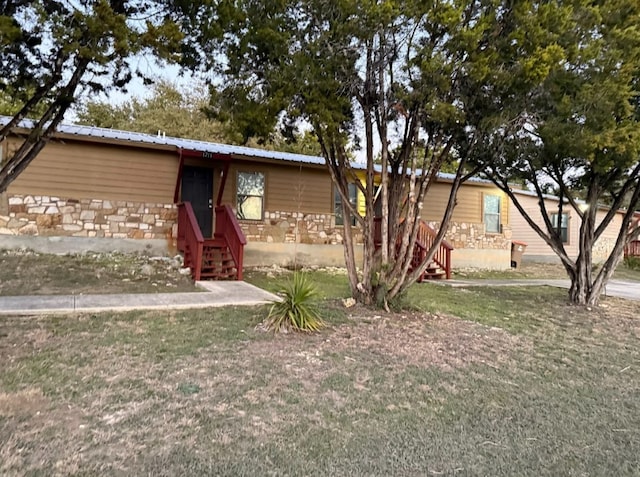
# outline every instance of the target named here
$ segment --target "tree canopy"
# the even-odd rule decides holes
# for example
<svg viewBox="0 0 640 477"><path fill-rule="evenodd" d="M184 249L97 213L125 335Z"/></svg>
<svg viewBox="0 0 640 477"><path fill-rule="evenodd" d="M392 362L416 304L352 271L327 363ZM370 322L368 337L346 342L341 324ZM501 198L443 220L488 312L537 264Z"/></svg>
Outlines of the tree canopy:
<svg viewBox="0 0 640 477"><path fill-rule="evenodd" d="M167 80L159 80L152 85L151 95L147 98L139 98L135 97L120 104L114 104L104 101L89 101L81 105L77 113L77 122L80 124L154 134L161 131L170 136L215 142L224 142L228 140L221 124L208 118L205 112L208 101L208 90L204 84L198 84L189 90L183 91Z"/></svg>
<svg viewBox="0 0 640 477"><path fill-rule="evenodd" d="M143 0L97 0L74 2L52 1L13 1L0 3L0 90L9 91L19 99L20 108L0 130L0 142L19 125L21 120L28 117L34 120L33 127L22 145L8 159L0 171L0 191L4 190L41 150L47 137L51 135L81 91L87 92L126 87L133 75L145 76L136 66L135 56L147 53L168 61L178 61L182 34L166 7L166 3Z"/></svg>
<svg viewBox="0 0 640 477"><path fill-rule="evenodd" d="M640 131L637 87L640 69L640 4L633 0L597 2L575 0L562 2L521 2L504 15L505 42L491 44L497 58L525 58L498 74L489 99L501 110L501 117L476 157L487 175L506 192L531 226L558 255L572 281L570 300L575 303L597 303L603 287L620 261L625 243L636 232L629 227L640 193ZM593 270L592 249L621 207L626 207L611 254L595 274ZM577 257L570 257L560 232L561 220L552 221L554 213L560 218L569 209L580 221L579 252ZM540 224L523 207L511 188L514 181L524 181L538 196L544 223ZM548 188L556 189L559 197L557 210L550 210L543 199ZM540 19L544 20L539 29L531 27ZM607 202L606 213L599 207Z"/></svg>
<svg viewBox="0 0 640 477"><path fill-rule="evenodd" d="M486 48L498 31L500 6L505 2L468 0L451 2L423 1L286 1L266 4L255 0L239 0L230 2L195 4L177 2L191 22L186 59L222 75L223 80L212 98L212 108L221 120L231 117L247 137L265 134L279 124L285 132L293 130L300 119L312 125L345 209L345 255L353 296L366 303L385 302L401 294L426 268L446 232L460 182L466 178L467 159L495 113L490 106L477 104L485 99L475 87L485 85L490 67L500 67ZM421 225L421 206L443 163L455 162L458 166L449 201L436 238L419 266L412 262L416 241ZM354 216L363 230L365 257L361 274L356 270L350 216ZM367 161L366 180L360 181L350 165L348 144L361 144ZM379 184L381 189L382 212L380 253L375 242L374 202ZM366 214L362 215L348 201L350 184L355 184L364 197ZM381 173L376 173L376 145L380 145Z"/></svg>
<svg viewBox="0 0 640 477"><path fill-rule="evenodd" d="M151 95L147 97L134 97L119 104L115 104L107 101L87 101L79 105L77 112L77 124L154 134L160 131L170 136L205 141L244 145L258 148L310 155L320 155L319 143L309 131L298 132L286 137L276 130L272 131L267 138L243 138L232 125L213 118L208 111L210 99L207 86L201 82L194 82L194 86L182 89L169 81L160 79L151 86Z"/></svg>

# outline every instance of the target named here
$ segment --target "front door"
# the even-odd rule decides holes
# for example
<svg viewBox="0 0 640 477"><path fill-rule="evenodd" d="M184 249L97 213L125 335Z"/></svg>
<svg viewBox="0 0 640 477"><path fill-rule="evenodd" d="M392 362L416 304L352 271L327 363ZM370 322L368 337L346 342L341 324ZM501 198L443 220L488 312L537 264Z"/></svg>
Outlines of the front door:
<svg viewBox="0 0 640 477"><path fill-rule="evenodd" d="M212 237L213 189L213 169L189 166L184 166L182 178L182 202L190 202L204 238L208 238Z"/></svg>

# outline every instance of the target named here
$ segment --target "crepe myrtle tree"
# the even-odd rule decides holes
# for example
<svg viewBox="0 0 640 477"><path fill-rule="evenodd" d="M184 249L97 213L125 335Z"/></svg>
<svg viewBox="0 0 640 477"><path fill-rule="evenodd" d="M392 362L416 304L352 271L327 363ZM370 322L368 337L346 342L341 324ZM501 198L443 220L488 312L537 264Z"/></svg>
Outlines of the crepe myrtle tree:
<svg viewBox="0 0 640 477"><path fill-rule="evenodd" d="M625 244L639 233L638 222L632 222L640 195L640 131L638 101L638 74L640 70L640 38L637 27L640 17L640 4L634 0L622 0L613 2L567 2L552 15L547 16L549 25L537 32L530 29L526 37L522 35L522 25L527 25L532 11L512 11L513 21L504 23L506 43L492 45L495 55L527 58L528 68L513 67L503 72L511 79L503 80L492 100L502 111L502 117L476 150L472 161L482 166L487 176L506 193L527 222L558 256L571 280L569 296L571 304L596 305L604 288L622 257ZM610 254L597 269L594 263L593 248L617 215L621 216ZM562 216L568 211L580 222L577 257L569 255L562 234ZM540 210L533 213L525 209L512 189L515 182L524 182L538 197ZM544 200L548 187L558 192L557 207L550 208ZM539 8L546 8L541 1Z"/></svg>
<svg viewBox="0 0 640 477"><path fill-rule="evenodd" d="M182 60L191 66L214 72L222 79L212 90L211 110L217 119L230 120L243 127L245 138L267 134L280 124L286 131L302 121L312 126L334 184L343 201L345 258L352 295L360 302L384 306L406 290L427 267L447 231L460 184L474 172L467 161L488 127L492 126L498 109L481 94L492 71L500 68L488 46L500 35L500 12L514 2L467 0L447 2L434 1L286 0L275 2L237 0L222 2L173 2L174 8L185 16L188 30ZM457 163L446 209L440 219L439 232L419 266L411 265L425 197L445 163ZM361 144L365 161L363 181L352 167L349 148ZM364 260L360 271L356 266L353 219L363 234ZM381 205L381 245L375 244L374 202L379 198ZM349 200L349 187L354 183L364 200L364 215Z"/></svg>
<svg viewBox="0 0 640 477"><path fill-rule="evenodd" d="M26 1L17 0L0 2L0 90L9 91L17 105L13 109L11 118L0 126L0 142L19 127L24 118L32 119L30 131L16 150L12 150L0 169L0 192L4 191L40 152L80 93L93 93L114 88L124 88L135 74L145 75L135 69L135 56L149 53L168 61L177 61L182 36L176 22L163 2L139 0Z"/></svg>

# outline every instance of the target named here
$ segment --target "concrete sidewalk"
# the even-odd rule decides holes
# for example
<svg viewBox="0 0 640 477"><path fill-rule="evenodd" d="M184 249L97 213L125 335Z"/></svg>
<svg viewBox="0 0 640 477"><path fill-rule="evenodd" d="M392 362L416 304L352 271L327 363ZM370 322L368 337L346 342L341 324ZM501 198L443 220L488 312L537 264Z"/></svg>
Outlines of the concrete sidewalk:
<svg viewBox="0 0 640 477"><path fill-rule="evenodd" d="M201 308L235 305L256 305L268 303L280 298L273 294L245 282L233 281L221 281L213 282L197 282L206 291L189 293L126 294L110 295L67 295L45 296L22 296L0 297L0 315L21 315L62 313L143 310L159 310Z"/></svg>
<svg viewBox="0 0 640 477"><path fill-rule="evenodd" d="M455 287L484 286L550 286L569 289L571 282L567 279L517 279L513 280L495 279L470 279L468 280L457 279L453 280L433 281L433 283ZM640 301L640 282L617 280L614 279L609 281L604 290L603 296L616 297L637 301Z"/></svg>

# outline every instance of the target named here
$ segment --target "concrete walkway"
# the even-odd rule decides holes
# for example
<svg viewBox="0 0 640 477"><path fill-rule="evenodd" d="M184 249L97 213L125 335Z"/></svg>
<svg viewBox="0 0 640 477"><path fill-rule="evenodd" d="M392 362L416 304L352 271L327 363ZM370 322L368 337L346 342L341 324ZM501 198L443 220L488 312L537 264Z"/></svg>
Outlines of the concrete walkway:
<svg viewBox="0 0 640 477"><path fill-rule="evenodd" d="M279 298L275 295L245 282L232 281L209 282L198 282L198 285L207 291L202 292L182 293L87 295L24 296L0 297L0 315L23 315L59 313L115 311L144 310L162 310L216 307L232 305L256 305L268 303Z"/></svg>
<svg viewBox="0 0 640 477"><path fill-rule="evenodd" d="M517 279L513 280L499 279L481 279L467 280L457 279L453 280L434 281L433 283L455 287L484 286L551 286L568 289L571 282L567 279ZM622 298L636 301L640 301L640 282L617 280L614 279L609 281L605 288L604 293L605 296Z"/></svg>

